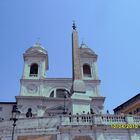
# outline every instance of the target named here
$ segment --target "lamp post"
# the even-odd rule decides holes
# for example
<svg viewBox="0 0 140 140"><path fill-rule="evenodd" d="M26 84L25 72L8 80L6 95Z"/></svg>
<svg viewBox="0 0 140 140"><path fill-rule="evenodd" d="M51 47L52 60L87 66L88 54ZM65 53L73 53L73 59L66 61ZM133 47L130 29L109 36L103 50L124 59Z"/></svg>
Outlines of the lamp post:
<svg viewBox="0 0 140 140"><path fill-rule="evenodd" d="M19 112L18 109L16 105L14 105L12 111L12 118L9 120L13 120L13 124L12 135L12 140L14 140L14 133L16 124L16 120L17 121L20 114L20 110Z"/></svg>
<svg viewBox="0 0 140 140"><path fill-rule="evenodd" d="M67 97L65 93L64 95L64 109L63 114L67 114L66 109L65 101Z"/></svg>

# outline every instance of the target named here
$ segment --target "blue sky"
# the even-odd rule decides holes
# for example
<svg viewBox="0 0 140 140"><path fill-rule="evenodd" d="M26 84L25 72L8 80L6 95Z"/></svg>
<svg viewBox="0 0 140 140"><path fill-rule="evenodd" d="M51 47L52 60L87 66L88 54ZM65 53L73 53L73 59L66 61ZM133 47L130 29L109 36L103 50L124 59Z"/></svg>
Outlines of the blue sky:
<svg viewBox="0 0 140 140"><path fill-rule="evenodd" d="M138 0L82 0L84 1L78 0L38 0L5 0L0 2L0 78L0 101L15 101L15 96L19 95L20 81L23 69L23 59L22 55L26 49L33 45L39 38L41 43L47 50L49 54L49 70L47 73L47 77L71 77L72 73L71 54L71 44L72 20L76 21L77 28L79 35L79 45L83 40L87 45L98 54L98 64L99 76L101 80L101 95L106 96L105 106L105 110L109 109L110 111L114 108L135 95L140 92L140 52L140 7L139 9L140 1Z"/></svg>

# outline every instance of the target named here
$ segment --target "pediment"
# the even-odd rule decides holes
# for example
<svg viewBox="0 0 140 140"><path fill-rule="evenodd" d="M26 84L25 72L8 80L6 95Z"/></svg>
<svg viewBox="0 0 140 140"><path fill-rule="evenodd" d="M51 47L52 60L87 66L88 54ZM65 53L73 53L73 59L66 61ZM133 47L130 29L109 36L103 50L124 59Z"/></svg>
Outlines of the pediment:
<svg viewBox="0 0 140 140"><path fill-rule="evenodd" d="M40 46L34 46L32 47L31 47L27 50L26 50L25 54L28 55L43 55L41 54L46 55L47 55L47 51L43 48Z"/></svg>
<svg viewBox="0 0 140 140"><path fill-rule="evenodd" d="M45 53L37 50L35 50L25 53L28 55L43 55L41 54L45 55Z"/></svg>
<svg viewBox="0 0 140 140"><path fill-rule="evenodd" d="M84 57L96 57L97 55L95 53L83 52L79 54L81 55L79 56Z"/></svg>

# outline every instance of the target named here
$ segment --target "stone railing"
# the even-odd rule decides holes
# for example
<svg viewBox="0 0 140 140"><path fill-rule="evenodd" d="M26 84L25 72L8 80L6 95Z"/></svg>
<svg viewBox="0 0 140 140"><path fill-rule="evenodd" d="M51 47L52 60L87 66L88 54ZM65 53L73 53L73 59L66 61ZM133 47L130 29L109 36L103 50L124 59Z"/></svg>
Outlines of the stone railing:
<svg viewBox="0 0 140 140"><path fill-rule="evenodd" d="M133 116L127 115L129 116L125 115L126 116L122 115L108 115L110 114L105 115L101 114L103 115L77 115L65 116L61 117L61 125L101 125L99 124L104 125L120 124L139 124L140 126L140 116Z"/></svg>
<svg viewBox="0 0 140 140"><path fill-rule="evenodd" d="M140 125L140 116L134 116L133 119L134 123L139 123Z"/></svg>
<svg viewBox="0 0 140 140"><path fill-rule="evenodd" d="M126 116L118 115L105 115L101 114L103 115L61 115L60 117L60 115L45 117L40 117L24 118L20 118L17 122L17 127L15 128L19 129L26 128L26 129L35 128L41 129L42 128L46 129L47 128L56 128L62 126L78 126L86 125L84 126L93 125L104 125L121 124L135 124L140 125L140 116L130 116L124 115ZM13 121L6 121L4 120L0 122L0 130L7 128L8 129L12 129L8 127L13 125Z"/></svg>

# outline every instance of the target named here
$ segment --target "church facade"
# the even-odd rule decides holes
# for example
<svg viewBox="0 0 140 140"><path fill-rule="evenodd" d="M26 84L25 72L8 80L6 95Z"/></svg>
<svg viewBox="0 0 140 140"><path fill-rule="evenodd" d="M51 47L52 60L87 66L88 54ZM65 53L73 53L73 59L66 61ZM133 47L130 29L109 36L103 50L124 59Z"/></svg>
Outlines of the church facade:
<svg viewBox="0 0 140 140"><path fill-rule="evenodd" d="M78 40L78 33L75 24L73 24L72 37L72 67L73 69L72 74L72 78L47 78L46 72L49 68L48 59L48 53L38 42L23 53L24 64L22 77L20 80L20 95L16 97L16 102L0 102L0 140L59 140L140 140L140 117L138 116L126 115L122 114L118 115L108 114L103 114L103 108L105 97L101 96L99 89L100 83L96 62L97 62L97 54L83 43L79 47ZM14 111L20 112L19 118L14 121L13 116Z"/></svg>

